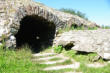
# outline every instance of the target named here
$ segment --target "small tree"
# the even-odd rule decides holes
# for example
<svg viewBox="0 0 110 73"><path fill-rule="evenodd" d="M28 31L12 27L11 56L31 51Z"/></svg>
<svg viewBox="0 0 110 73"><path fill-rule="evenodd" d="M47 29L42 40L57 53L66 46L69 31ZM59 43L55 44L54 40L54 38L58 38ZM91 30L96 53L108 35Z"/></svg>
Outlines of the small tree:
<svg viewBox="0 0 110 73"><path fill-rule="evenodd" d="M79 11L73 10L75 9L67 8L60 8L62 9L58 9L63 12L68 13L75 15L76 15L87 20L89 19L86 17L86 14Z"/></svg>

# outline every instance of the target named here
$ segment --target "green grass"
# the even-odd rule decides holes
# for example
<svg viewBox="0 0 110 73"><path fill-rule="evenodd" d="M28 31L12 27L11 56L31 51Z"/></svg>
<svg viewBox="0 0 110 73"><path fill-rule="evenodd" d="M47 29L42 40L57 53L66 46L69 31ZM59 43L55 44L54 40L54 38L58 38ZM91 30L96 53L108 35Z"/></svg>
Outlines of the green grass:
<svg viewBox="0 0 110 73"><path fill-rule="evenodd" d="M61 64L63 65L72 64L72 61L71 60L67 60L62 63Z"/></svg>
<svg viewBox="0 0 110 73"><path fill-rule="evenodd" d="M74 59L79 62L82 63L92 63L93 61L92 60L97 56L99 56L95 53L91 53L79 52L72 50L68 51L64 51L64 55ZM105 61L101 59L100 59L97 61L103 63Z"/></svg>
<svg viewBox="0 0 110 73"><path fill-rule="evenodd" d="M7 49L7 50L0 48L0 73L30 73L31 72L30 67L31 66L33 66L32 62L30 61L31 57L31 51L27 48L20 50L11 50Z"/></svg>
<svg viewBox="0 0 110 73"><path fill-rule="evenodd" d="M50 61L54 61L61 60L61 58L54 58L52 59L48 60Z"/></svg>

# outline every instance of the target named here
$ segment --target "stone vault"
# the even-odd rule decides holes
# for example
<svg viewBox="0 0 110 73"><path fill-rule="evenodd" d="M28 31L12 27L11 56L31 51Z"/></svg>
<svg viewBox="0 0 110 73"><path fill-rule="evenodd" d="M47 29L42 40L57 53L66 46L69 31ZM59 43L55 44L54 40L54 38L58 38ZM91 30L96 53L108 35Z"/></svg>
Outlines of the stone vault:
<svg viewBox="0 0 110 73"><path fill-rule="evenodd" d="M6 46L8 47L12 47L21 46L23 44L27 43L34 46L36 45L41 46L43 44L48 44L52 45L53 40L55 36L56 31L60 28L65 28L67 25L70 26L73 24L77 24L75 25L79 26L83 25L89 27L93 27L98 26L95 23L88 21L79 17L78 16L65 13L59 11L48 7L40 3L33 2L32 0L1 0L0 3L0 41L2 45L2 43L3 37L1 36L5 35L4 39L6 42Z"/></svg>

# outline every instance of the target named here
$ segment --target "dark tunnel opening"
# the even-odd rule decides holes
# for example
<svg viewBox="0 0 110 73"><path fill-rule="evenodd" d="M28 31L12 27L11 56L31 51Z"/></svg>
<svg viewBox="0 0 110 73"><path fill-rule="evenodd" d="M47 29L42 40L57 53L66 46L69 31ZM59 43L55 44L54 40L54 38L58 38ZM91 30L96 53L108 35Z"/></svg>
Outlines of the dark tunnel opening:
<svg viewBox="0 0 110 73"><path fill-rule="evenodd" d="M56 29L55 24L51 23L53 22L48 22L47 20L42 17L35 15L31 15L29 16L25 16L20 22L20 29L19 29L17 34L15 35L16 39L16 43L17 45L15 46L19 47L24 46L22 45L27 44L31 47L32 51L37 52L41 51L42 49L40 48L44 47L47 48L45 47L51 46L54 38L55 32Z"/></svg>

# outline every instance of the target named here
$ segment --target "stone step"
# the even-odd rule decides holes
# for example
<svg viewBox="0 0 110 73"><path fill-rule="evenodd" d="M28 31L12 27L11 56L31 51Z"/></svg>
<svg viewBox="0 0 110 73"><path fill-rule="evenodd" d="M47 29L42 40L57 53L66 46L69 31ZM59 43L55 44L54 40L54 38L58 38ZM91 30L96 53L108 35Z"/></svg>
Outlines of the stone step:
<svg viewBox="0 0 110 73"><path fill-rule="evenodd" d="M103 67L107 65L105 62L105 64L103 63L104 64L100 63L93 63L85 65L89 67L98 68Z"/></svg>
<svg viewBox="0 0 110 73"><path fill-rule="evenodd" d="M49 60L55 58L60 58L57 56L53 56L49 57L40 58L36 59L39 61L40 60L46 60L44 61Z"/></svg>
<svg viewBox="0 0 110 73"><path fill-rule="evenodd" d="M77 72L73 71L75 72L64 72L67 73L83 73L81 72Z"/></svg>
<svg viewBox="0 0 110 73"><path fill-rule="evenodd" d="M63 60L53 61L49 61L41 63L39 64L52 64L61 63L66 61L64 58Z"/></svg>
<svg viewBox="0 0 110 73"><path fill-rule="evenodd" d="M56 55L56 53L36 53L38 54L33 54L34 58L35 57L45 56Z"/></svg>
<svg viewBox="0 0 110 73"><path fill-rule="evenodd" d="M62 65L49 67L45 68L44 70L48 71L49 70L57 70L64 69L68 68L77 69L80 67L80 63L76 62L76 63L68 65Z"/></svg>

